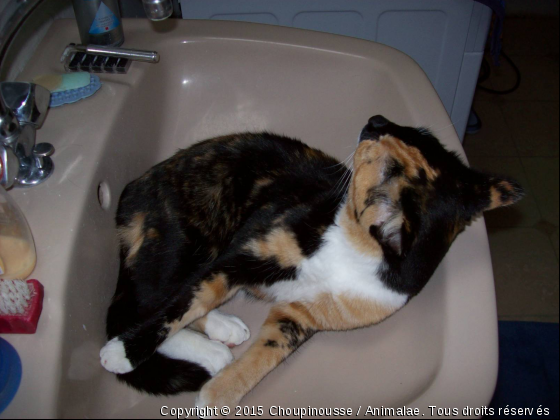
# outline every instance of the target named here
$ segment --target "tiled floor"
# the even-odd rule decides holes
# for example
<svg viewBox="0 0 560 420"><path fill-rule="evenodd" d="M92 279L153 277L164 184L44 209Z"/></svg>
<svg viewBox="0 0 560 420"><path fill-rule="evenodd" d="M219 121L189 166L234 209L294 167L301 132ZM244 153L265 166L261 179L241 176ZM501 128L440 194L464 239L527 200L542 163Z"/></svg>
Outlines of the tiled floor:
<svg viewBox="0 0 560 420"><path fill-rule="evenodd" d="M494 95L478 89L474 106L483 123L480 133L466 136L464 144L470 163L475 167L498 173L509 174L523 185L527 193L525 199L514 207L495 211L486 215L495 276L499 319L555 322L559 321L559 55L558 19L508 18L505 25L503 39L504 49L520 69L523 79L518 90L508 95ZM515 81L515 74L504 60L499 68L492 66L492 76L483 85L495 89L508 89Z"/></svg>

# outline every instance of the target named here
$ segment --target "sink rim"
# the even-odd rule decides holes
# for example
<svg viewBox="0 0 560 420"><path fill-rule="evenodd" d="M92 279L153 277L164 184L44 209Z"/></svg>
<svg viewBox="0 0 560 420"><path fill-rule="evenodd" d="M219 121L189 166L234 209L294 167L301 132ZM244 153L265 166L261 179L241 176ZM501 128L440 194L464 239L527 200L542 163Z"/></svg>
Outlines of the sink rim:
<svg viewBox="0 0 560 420"><path fill-rule="evenodd" d="M263 42L322 50L371 60L375 61L375 54L382 50L389 58L388 62L378 64L406 66L407 84L414 82L425 83L427 78L421 69L411 58L392 48L371 42L346 37L290 28L283 28L257 24L233 22L195 21L180 21L173 25L185 27L185 32L193 34L190 39L228 39L242 41ZM459 317L444 322L445 337L453 336L452 346L446 344L438 373L427 391L413 402L417 406L438 405L438 401L443 401L442 406L448 406L448 401L457 400L453 387L439 383L442 375L458 376L465 371L457 372L457 365L462 359L449 351L457 351L453 347L461 346L466 337L459 337L454 329L463 318ZM472 337L486 337L478 342L477 353L486 354L485 369L488 378L494 376L494 384L490 379L485 389L484 384L476 383L478 389L476 393L484 396L477 396L478 406L486 404L490 400L497 376L497 317L494 325L478 325L485 331L469 332ZM41 217L33 208L45 206L40 201L39 189L34 189L24 194L20 191L16 191L14 196L30 220L33 230L40 223ZM483 221L479 220L470 229L488 258L484 261L479 261L480 265L491 268L487 239ZM134 41L136 35L150 33L151 25L146 21L124 19L128 39ZM47 44L58 33L65 31L78 32L74 20L57 23L57 28L52 28L41 46L46 50L52 50ZM412 95L418 103L428 101L440 108L440 115L445 115L446 125L450 122L441 103L434 92L416 92ZM152 44L146 45L144 35L142 45L126 45L133 47L165 49L165 42L169 43L171 38L164 33L151 39ZM492 286L490 296L486 296L484 308L487 315L496 311L491 271L490 276L483 280ZM464 154L452 126L441 131L453 148ZM138 86L141 71L128 74L121 92ZM57 271L61 275L65 268L58 270L44 270L41 257L35 274L41 279L52 277ZM44 128L38 132L43 142L50 136L57 136L57 130L52 130L48 117ZM25 348L33 343L30 337L14 339L15 345L20 354L25 353ZM89 144L93 152L92 156L101 157L103 147ZM122 82L122 76L107 77L108 84L114 81ZM39 51L34 55L39 57L39 61L45 62L45 51ZM85 203L85 193L80 195L79 208ZM177 36L173 40L180 42L187 35ZM50 187L57 187L54 180L49 180ZM57 413L51 408L49 416L55 417ZM22 76L30 74L29 64ZM446 282L454 289L456 282ZM462 308L461 313L468 314L467 308ZM459 297L448 291L447 296ZM412 115L420 121L420 114ZM460 304L460 302L445 302L449 304ZM12 412L9 407L5 414Z"/></svg>

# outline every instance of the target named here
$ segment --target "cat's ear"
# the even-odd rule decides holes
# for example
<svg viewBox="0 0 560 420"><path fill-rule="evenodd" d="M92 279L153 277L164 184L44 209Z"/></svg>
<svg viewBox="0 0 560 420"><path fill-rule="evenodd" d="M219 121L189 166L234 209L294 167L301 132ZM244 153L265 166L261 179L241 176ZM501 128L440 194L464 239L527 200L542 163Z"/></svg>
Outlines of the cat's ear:
<svg viewBox="0 0 560 420"><path fill-rule="evenodd" d="M483 210L485 211L494 209L505 206L513 205L524 197L525 194L523 189L517 182L510 179L492 177L490 180L490 196L489 205Z"/></svg>
<svg viewBox="0 0 560 420"><path fill-rule="evenodd" d="M471 207L473 213L480 213L502 207L509 206L514 204L524 197L525 193L519 183L509 178L505 177L484 175L482 181L466 192L466 201L475 205Z"/></svg>

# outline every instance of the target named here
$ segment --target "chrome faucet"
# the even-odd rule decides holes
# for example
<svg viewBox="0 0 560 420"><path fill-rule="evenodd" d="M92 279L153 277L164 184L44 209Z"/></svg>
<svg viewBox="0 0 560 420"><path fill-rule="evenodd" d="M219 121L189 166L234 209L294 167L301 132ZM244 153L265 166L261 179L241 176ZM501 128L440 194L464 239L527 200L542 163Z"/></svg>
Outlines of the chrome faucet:
<svg viewBox="0 0 560 420"><path fill-rule="evenodd" d="M0 134L0 157L4 170L0 182L5 188L18 187L27 187L39 184L48 178L54 170L54 165L50 157L54 152L54 147L48 143L35 144L36 130L42 126L49 106L50 98L50 92L43 87L32 83L14 82L1 82L0 87L0 98L9 113L14 116L12 122L14 130L7 136Z"/></svg>
<svg viewBox="0 0 560 420"><path fill-rule="evenodd" d="M35 132L42 124L46 115L50 99L50 92L45 88L29 83L3 82L0 86L0 185L8 189L14 186L21 187L36 185L46 179L52 172L54 167L49 156L54 152L53 146L47 143L35 145ZM37 7L44 0L13 0L8 3L3 11L0 21L0 71L1 71L8 48L25 20Z"/></svg>
<svg viewBox="0 0 560 420"><path fill-rule="evenodd" d="M6 188L30 186L43 182L52 173L54 166L50 157L54 152L54 147L47 143L35 144L35 132L43 124L50 98L50 93L40 86L30 83L2 82L0 86L0 184ZM24 22L29 16L44 0L10 0L0 15L0 74L9 47ZM142 0L148 18L152 20L163 20L172 14L173 8L171 0ZM159 62L158 53L129 50L116 49L108 52L116 56L126 56L130 59L153 62Z"/></svg>

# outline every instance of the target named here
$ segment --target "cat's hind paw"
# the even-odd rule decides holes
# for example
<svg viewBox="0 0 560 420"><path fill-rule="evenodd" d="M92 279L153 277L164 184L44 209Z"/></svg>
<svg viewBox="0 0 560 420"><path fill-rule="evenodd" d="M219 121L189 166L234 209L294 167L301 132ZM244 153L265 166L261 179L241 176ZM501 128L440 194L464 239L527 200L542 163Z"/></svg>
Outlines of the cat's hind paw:
<svg viewBox="0 0 560 420"><path fill-rule="evenodd" d="M101 363L104 368L110 372L117 374L125 374L135 370L126 355L124 344L118 337L115 337L102 348L100 352Z"/></svg>
<svg viewBox="0 0 560 420"><path fill-rule="evenodd" d="M220 341L230 347L238 346L250 338L250 329L237 317L222 313L216 310L213 310L207 314L204 330L205 334L212 340Z"/></svg>
<svg viewBox="0 0 560 420"><path fill-rule="evenodd" d="M228 347L220 342L210 340L202 334L189 330L182 330L170 338L159 347L158 352L170 358L178 360L184 360L198 364L202 366L209 372L211 376L215 376L222 369L233 361L233 355Z"/></svg>
<svg viewBox="0 0 560 420"><path fill-rule="evenodd" d="M233 355L227 346L219 342L215 342L209 341L205 350L205 354L201 354L199 360L200 364L208 370L212 377L214 376L233 361Z"/></svg>

